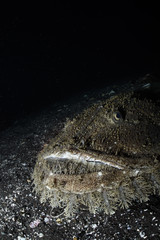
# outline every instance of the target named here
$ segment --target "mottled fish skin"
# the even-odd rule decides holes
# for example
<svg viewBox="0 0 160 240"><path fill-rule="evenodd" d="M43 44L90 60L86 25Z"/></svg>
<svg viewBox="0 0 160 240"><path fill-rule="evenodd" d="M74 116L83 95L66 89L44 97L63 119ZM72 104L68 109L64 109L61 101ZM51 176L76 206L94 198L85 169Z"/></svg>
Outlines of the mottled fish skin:
<svg viewBox="0 0 160 240"><path fill-rule="evenodd" d="M42 203L49 199L52 207L64 207L65 215L68 217L74 214L77 210L80 204L86 205L92 213L103 210L108 214L113 214L118 206L124 208L128 208L132 200L147 201L150 194L160 194L160 106L159 101L148 99L141 91L137 92L130 92L117 95L93 105L71 120L67 121L64 128L61 133L57 136L39 153L37 162L34 169L33 178L36 192L40 195Z"/></svg>

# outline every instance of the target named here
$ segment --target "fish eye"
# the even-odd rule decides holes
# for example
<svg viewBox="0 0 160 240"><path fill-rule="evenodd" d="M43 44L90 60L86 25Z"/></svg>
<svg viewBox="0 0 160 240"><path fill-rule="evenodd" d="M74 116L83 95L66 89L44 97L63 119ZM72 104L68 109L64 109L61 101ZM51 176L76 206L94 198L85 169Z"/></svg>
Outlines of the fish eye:
<svg viewBox="0 0 160 240"><path fill-rule="evenodd" d="M121 123L123 120L123 118L120 112L118 111L114 112L113 113L112 120L116 123Z"/></svg>

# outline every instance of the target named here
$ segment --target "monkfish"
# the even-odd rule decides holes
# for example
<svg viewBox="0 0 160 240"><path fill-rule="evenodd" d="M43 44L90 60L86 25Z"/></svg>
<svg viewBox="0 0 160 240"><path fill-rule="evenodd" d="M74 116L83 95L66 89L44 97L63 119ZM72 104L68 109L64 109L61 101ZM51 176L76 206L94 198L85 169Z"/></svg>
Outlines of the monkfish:
<svg viewBox="0 0 160 240"><path fill-rule="evenodd" d="M80 206L85 205L91 213L103 211L107 214L113 214L117 208L128 208L133 200L144 201L148 201L150 194L160 194L160 101L153 97L144 91L127 91L98 102L89 107L72 119L68 120L60 133L39 153L33 174L33 179L34 189L39 196L42 202L49 200L52 207L57 207L64 208L65 215L69 217L76 213Z"/></svg>

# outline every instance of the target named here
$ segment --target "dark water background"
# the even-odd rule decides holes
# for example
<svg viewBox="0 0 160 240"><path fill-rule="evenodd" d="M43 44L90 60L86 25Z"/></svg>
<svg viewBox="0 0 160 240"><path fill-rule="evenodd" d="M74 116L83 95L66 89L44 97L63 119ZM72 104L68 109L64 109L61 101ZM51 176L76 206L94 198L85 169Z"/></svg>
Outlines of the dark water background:
<svg viewBox="0 0 160 240"><path fill-rule="evenodd" d="M127 4L125 3L104 8L96 5L96 11L90 16L87 10L83 12L77 11L79 7L62 4L60 8L56 7L52 8L53 11L41 12L10 14L2 14L0 21L0 123L0 130L6 129L16 120L29 114L40 110L45 107L58 101L65 100L82 92L107 86L138 78L148 73L153 73L159 77L159 72L158 27L157 15L152 6L148 5L138 5L131 1Z"/></svg>

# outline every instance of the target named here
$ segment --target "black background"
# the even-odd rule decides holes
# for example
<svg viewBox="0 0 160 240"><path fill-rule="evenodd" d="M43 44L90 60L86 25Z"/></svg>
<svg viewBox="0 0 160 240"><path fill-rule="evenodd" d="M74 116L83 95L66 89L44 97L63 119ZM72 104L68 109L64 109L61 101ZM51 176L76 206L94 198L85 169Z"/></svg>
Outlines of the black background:
<svg viewBox="0 0 160 240"><path fill-rule="evenodd" d="M1 14L0 21L0 117L0 129L6 128L14 121L20 117L43 108L57 101L64 100L86 90L90 90L112 84L121 81L139 78L147 73L151 73L159 77L159 72L160 56L158 47L159 43L158 37L159 33L158 11L155 11L156 7L145 4L139 5L131 1L127 1L130 3L119 3L113 2L112 6L98 6L95 4L93 11L93 3L89 6L84 5L80 6L75 6L67 4L55 5L44 10L38 8L31 12L27 10L23 12L21 8L18 12L7 13ZM31 10L33 6L29 6Z"/></svg>

